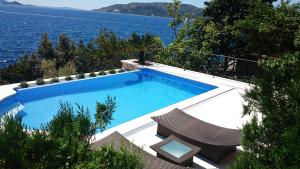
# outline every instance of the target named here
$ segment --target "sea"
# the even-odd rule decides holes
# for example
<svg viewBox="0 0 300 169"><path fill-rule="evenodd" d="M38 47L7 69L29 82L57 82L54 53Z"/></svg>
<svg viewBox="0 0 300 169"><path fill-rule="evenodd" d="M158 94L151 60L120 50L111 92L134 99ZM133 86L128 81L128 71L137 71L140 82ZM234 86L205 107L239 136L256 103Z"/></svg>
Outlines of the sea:
<svg viewBox="0 0 300 169"><path fill-rule="evenodd" d="M69 36L77 44L81 38L86 43L96 39L101 29L105 28L112 31L116 32L120 38L127 38L134 32L141 34L147 33L159 36L161 38L165 45L169 44L173 38L172 30L167 26L171 18L166 18L147 16L141 16L124 14L106 13L91 11L78 10L72 9L52 8L28 6L2 5L0 3L0 68L6 67L10 64L14 63L25 53L30 53L36 50L42 34L47 33L54 44L56 44L58 36L63 33Z"/></svg>

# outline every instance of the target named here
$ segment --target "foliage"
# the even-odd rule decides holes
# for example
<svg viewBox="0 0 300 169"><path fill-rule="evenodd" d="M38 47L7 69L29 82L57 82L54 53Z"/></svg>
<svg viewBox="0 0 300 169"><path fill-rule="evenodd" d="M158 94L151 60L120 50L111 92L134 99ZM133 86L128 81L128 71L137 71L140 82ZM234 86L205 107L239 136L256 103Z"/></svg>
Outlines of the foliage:
<svg viewBox="0 0 300 169"><path fill-rule="evenodd" d="M149 34L141 35L136 34L138 33L134 33L129 37L128 42L133 48L133 49L137 50L138 54L138 59L139 63L143 65L145 64L147 59L150 60L150 58L146 58L146 52L149 51L154 48L159 48L161 44L160 40L159 40L154 36Z"/></svg>
<svg viewBox="0 0 300 169"><path fill-rule="evenodd" d="M102 132L104 131L106 126L109 124L110 124L111 120L113 120L113 112L115 112L116 106L116 101L115 103L116 98L115 97L107 96L107 98L104 104L97 102L96 103L96 115L95 113L96 124L97 128Z"/></svg>
<svg viewBox="0 0 300 169"><path fill-rule="evenodd" d="M88 75L91 77L95 77L96 76L95 72L92 72Z"/></svg>
<svg viewBox="0 0 300 169"><path fill-rule="evenodd" d="M109 96L105 104L97 103L101 107L98 112L95 124L91 120L89 110L85 109L81 106L77 105L77 109L75 109L68 103L60 103L59 109L57 115L45 126L39 130L35 129L29 129L23 126L21 116L11 117L13 116L5 116L0 125L0 168L57 168L92 168L101 165L105 168L109 168L111 166L119 168L141 168L141 159L139 153L122 148L119 150L115 150L110 146L106 146L96 151L91 150L89 146L93 135L97 129L104 129L106 124L109 124L112 117L112 114L115 110L115 99ZM101 123L101 127L97 125Z"/></svg>
<svg viewBox="0 0 300 169"><path fill-rule="evenodd" d="M66 76L65 79L65 80L70 81L74 79L70 76Z"/></svg>
<svg viewBox="0 0 300 169"><path fill-rule="evenodd" d="M73 75L77 73L76 71L76 67L74 63L72 62L68 62L67 64L62 67L58 70L58 75L61 76L68 76Z"/></svg>
<svg viewBox="0 0 300 169"><path fill-rule="evenodd" d="M118 150L114 149L112 145L107 145L102 147L94 152L93 158L89 159L86 163L81 164L77 166L78 169L81 168L92 169L96 168L107 169L121 169L125 168L132 169L141 169L143 165L142 163L142 159L141 152L138 150L134 150L128 149L124 146L120 147Z"/></svg>
<svg viewBox="0 0 300 169"><path fill-rule="evenodd" d="M44 138L46 132L34 131L29 134L29 130L22 125L22 120L20 116L13 117L11 116L6 116L2 122L1 120L0 137L1 141L0 142L0 168L37 168L41 167L50 168L46 166L46 161L50 162L51 158L50 156L52 145ZM46 149L49 153L44 153ZM40 155L43 154L43 156Z"/></svg>
<svg viewBox="0 0 300 169"><path fill-rule="evenodd" d="M50 81L50 83L58 83L59 81L59 80L56 76L54 79L53 77Z"/></svg>
<svg viewBox="0 0 300 169"><path fill-rule="evenodd" d="M41 62L40 69L43 74L43 78L47 79L48 78L56 77L58 74L57 70L56 69L56 61L55 59L53 60L42 60Z"/></svg>
<svg viewBox="0 0 300 169"><path fill-rule="evenodd" d="M254 8L257 3L261 2L267 4L268 4L270 7L275 0L260 0L262 1L256 0L251 0L253 1L245 0L210 0L212 1L207 1L205 2L206 8L204 8L203 15L209 18L209 19L215 23L220 24L228 24L232 25L236 20L243 19L247 16L250 11Z"/></svg>
<svg viewBox="0 0 300 169"><path fill-rule="evenodd" d="M113 70L109 70L108 73L111 74L115 74L116 73L115 69L111 69Z"/></svg>
<svg viewBox="0 0 300 169"><path fill-rule="evenodd" d="M78 44L77 44L65 34L59 36L57 44L51 42L47 34L43 34L37 50L31 54L26 54L19 59L16 63L11 65L6 68L0 69L0 83L10 83L24 81L28 81L40 78L51 78L59 76L64 76L74 74L77 72L91 72L101 70L108 70L113 68L117 68L121 66L121 60L135 58L140 52L140 56L150 60L154 53L158 53L155 51L163 46L160 38L148 35L142 35L146 37L141 45L138 45L139 42L132 42L132 38L124 39L119 38L117 34L106 29L102 29L99 35L95 40L85 43L81 39ZM151 41L147 40L149 36Z"/></svg>
<svg viewBox="0 0 300 169"><path fill-rule="evenodd" d="M180 28L177 38L164 50L158 51L155 56L155 61L197 71L208 73L217 66L219 76L223 75L230 76L234 78L239 78L250 77L254 75L258 76L260 70L258 66L255 62L264 57L280 57L286 53L294 53L297 49L297 42L294 44L296 33L299 29L300 15L299 10L300 5L291 5L287 1L283 1L274 7L272 4L273 0L254 1L240 0L235 1L231 0L227 1L221 0L213 0L205 3L204 17L193 18L185 16L185 21ZM222 62L215 64L211 64L211 59L222 56ZM240 58L250 60L249 62L237 60L235 63L231 58ZM230 67L234 65L234 70Z"/></svg>
<svg viewBox="0 0 300 169"><path fill-rule="evenodd" d="M85 74L83 73L81 73L77 75L76 78L79 79L84 79L85 78Z"/></svg>
<svg viewBox="0 0 300 169"><path fill-rule="evenodd" d="M119 69L118 72L119 73L125 72L125 70L121 69Z"/></svg>
<svg viewBox="0 0 300 169"><path fill-rule="evenodd" d="M30 54L26 54L18 60L16 64L8 66L8 67L3 69L0 71L1 77L3 80L14 83L15 82L17 82L31 80L38 79L36 78L42 77L42 74L39 69L40 61L36 55L35 54L29 55Z"/></svg>
<svg viewBox="0 0 300 169"><path fill-rule="evenodd" d="M67 34L63 34L59 36L58 45L56 49L57 55L57 64L58 66L62 66L66 64L71 62L73 60L75 53L76 48L74 43L70 38L65 35Z"/></svg>
<svg viewBox="0 0 300 169"><path fill-rule="evenodd" d="M129 46L126 41L119 38L114 32L106 30L107 29L102 29L99 36L94 43L97 48L96 52L95 50L96 55L101 56L103 57L95 57L94 62L102 63L102 67L97 67L102 70L109 69L120 66L120 60L124 59L125 58L129 58Z"/></svg>
<svg viewBox="0 0 300 169"><path fill-rule="evenodd" d="M232 53L241 55L245 57L250 54L254 54L258 56L265 55L272 57L279 57L288 52L294 52L296 49L294 45L295 34L299 28L300 16L300 6L290 5L283 3L275 8L271 6L264 4L258 4L249 14L244 20L240 20L235 23L233 27L232 33L236 39L238 43L232 51Z"/></svg>
<svg viewBox="0 0 300 169"><path fill-rule="evenodd" d="M72 106L68 103L60 103L58 113L46 127L47 132L50 140L54 142L56 146L55 157L55 161L56 165L65 168L73 168L82 160L86 160L89 150L88 148L90 139L95 132L95 128L91 122L90 115L89 111L84 109L83 107L77 106L76 114Z"/></svg>
<svg viewBox="0 0 300 169"><path fill-rule="evenodd" d="M50 60L55 59L55 51L53 47L52 42L49 40L48 35L49 34L45 33L43 35L42 33L42 38L41 38L37 52L39 58L47 60Z"/></svg>
<svg viewBox="0 0 300 169"><path fill-rule="evenodd" d="M173 0L173 3L167 5L167 11L170 18L171 16L172 20L169 24L169 27L173 30L175 38L176 40L177 36L177 32L179 27L182 23L183 21L183 17L182 17L180 12L181 4L181 0Z"/></svg>
<svg viewBox="0 0 300 169"><path fill-rule="evenodd" d="M19 86L19 87L24 88L28 88L29 86L27 82L21 82Z"/></svg>
<svg viewBox="0 0 300 169"><path fill-rule="evenodd" d="M262 78L257 80L252 88L246 92L244 97L247 104L244 107L244 114L249 114L254 116L251 121L246 124L243 128L243 132L242 145L244 150L232 168L282 168L298 168L300 163L299 159L300 153L300 137L299 133L300 129L300 94L299 96L300 90L300 52L298 51L292 54L285 54L282 58L274 59L269 59L262 62L264 73ZM258 115L255 113L262 113Z"/></svg>
<svg viewBox="0 0 300 169"><path fill-rule="evenodd" d="M36 80L36 85L44 85L45 83L44 79L40 78Z"/></svg>
<svg viewBox="0 0 300 169"><path fill-rule="evenodd" d="M105 70L104 72L103 70L99 72L98 75L103 76L101 75L106 75Z"/></svg>

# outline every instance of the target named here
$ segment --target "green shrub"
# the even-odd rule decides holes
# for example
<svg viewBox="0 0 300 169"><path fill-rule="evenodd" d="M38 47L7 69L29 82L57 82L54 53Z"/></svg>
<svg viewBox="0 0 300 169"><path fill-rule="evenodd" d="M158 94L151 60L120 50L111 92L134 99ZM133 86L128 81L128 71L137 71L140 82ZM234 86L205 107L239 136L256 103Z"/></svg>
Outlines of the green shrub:
<svg viewBox="0 0 300 169"><path fill-rule="evenodd" d="M70 76L66 76L65 79L65 80L69 81L74 79Z"/></svg>
<svg viewBox="0 0 300 169"><path fill-rule="evenodd" d="M104 72L103 70L99 72L99 76L106 75L105 70Z"/></svg>
<svg viewBox="0 0 300 169"><path fill-rule="evenodd" d="M56 77L57 78L52 78L50 81L50 83L58 83L59 81L60 80Z"/></svg>
<svg viewBox="0 0 300 169"><path fill-rule="evenodd" d="M77 75L76 78L79 79L84 79L85 78L85 74L83 73L81 73Z"/></svg>
<svg viewBox="0 0 300 169"><path fill-rule="evenodd" d="M27 82L21 82L19 86L19 87L24 88L28 88L29 86Z"/></svg>
<svg viewBox="0 0 300 169"><path fill-rule="evenodd" d="M121 73L126 71L125 70L121 69L117 71L119 72L117 73Z"/></svg>
<svg viewBox="0 0 300 169"><path fill-rule="evenodd" d="M111 74L115 74L116 73L115 69L111 69L113 70L109 70L110 75Z"/></svg>
<svg viewBox="0 0 300 169"><path fill-rule="evenodd" d="M97 75L93 72L92 72L88 75L91 77L95 77Z"/></svg>
<svg viewBox="0 0 300 169"><path fill-rule="evenodd" d="M45 83L46 82L42 79L40 78L36 80L36 85L44 85Z"/></svg>
<svg viewBox="0 0 300 169"><path fill-rule="evenodd" d="M143 164L142 162L143 158L141 153L141 149L126 148L123 144L119 149L115 149L112 145L105 145L100 148L100 149L96 150L91 153L92 159L88 160L83 163L79 164L76 168L79 169L83 168L88 169L100 168L107 169L120 169L124 168L137 169L141 169L143 168Z"/></svg>
<svg viewBox="0 0 300 169"><path fill-rule="evenodd" d="M136 159L134 154L120 150L104 149L99 153L90 149L90 143L93 136L99 128L102 132L107 124L108 125L112 119L112 114L115 110L115 99L108 96L105 103L97 103L97 113L96 122L92 122L89 110L78 105L77 108L73 108L71 104L61 102L57 113L49 123L44 126L39 130L35 129L29 129L24 126L23 125L21 116L5 116L0 122L0 168L25 168L51 168L96 168L111 168L108 166L115 166L118 168L130 168L134 169L139 159ZM96 164L97 161L109 162L113 160L113 164L108 163L104 164ZM100 165L100 167L93 167L90 165Z"/></svg>

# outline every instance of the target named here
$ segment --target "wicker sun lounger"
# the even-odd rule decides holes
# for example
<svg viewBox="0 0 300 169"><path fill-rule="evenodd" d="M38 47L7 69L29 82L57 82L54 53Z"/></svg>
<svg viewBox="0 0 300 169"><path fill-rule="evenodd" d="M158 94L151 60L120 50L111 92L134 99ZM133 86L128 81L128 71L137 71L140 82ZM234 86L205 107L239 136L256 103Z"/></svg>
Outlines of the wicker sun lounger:
<svg viewBox="0 0 300 169"><path fill-rule="evenodd" d="M136 150L140 148L138 147L129 141L119 133L117 132L115 132L110 135L100 140L95 142L96 143L91 144L91 148L94 149L96 149L106 144L112 144L115 149L116 149L120 148L122 144L127 147L128 147L129 150ZM183 167L164 160L154 156L142 150L143 162L144 166L142 167L145 169L188 169L185 167Z"/></svg>
<svg viewBox="0 0 300 169"><path fill-rule="evenodd" d="M218 163L227 155L236 150L236 146L240 146L240 130L223 128L200 120L189 115L178 109L175 109L170 112L166 114L151 118L158 123L157 134L166 137L173 135L193 145L200 147L201 149L199 153L208 159Z"/></svg>

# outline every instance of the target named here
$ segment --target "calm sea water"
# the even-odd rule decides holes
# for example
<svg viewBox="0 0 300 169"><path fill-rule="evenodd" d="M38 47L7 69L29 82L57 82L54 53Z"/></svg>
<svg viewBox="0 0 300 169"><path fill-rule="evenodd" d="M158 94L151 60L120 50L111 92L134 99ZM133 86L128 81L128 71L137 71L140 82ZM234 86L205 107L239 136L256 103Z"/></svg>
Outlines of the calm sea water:
<svg viewBox="0 0 300 169"><path fill-rule="evenodd" d="M86 43L96 38L99 34L99 30L102 28L106 28L115 32L122 38L125 38L134 32L141 33L139 34L148 33L160 36L164 43L167 44L171 42L172 36L172 32L168 26L169 18L150 17L120 14L102 13L89 11L61 9L37 7L25 6L0 5L0 67L6 66L16 60L25 52L31 52L36 50L42 33L47 32L50 38L53 42L57 42L57 38L61 33L65 33L77 42L82 38Z"/></svg>

